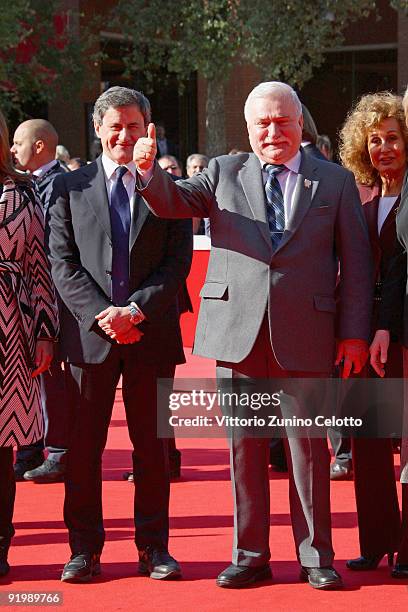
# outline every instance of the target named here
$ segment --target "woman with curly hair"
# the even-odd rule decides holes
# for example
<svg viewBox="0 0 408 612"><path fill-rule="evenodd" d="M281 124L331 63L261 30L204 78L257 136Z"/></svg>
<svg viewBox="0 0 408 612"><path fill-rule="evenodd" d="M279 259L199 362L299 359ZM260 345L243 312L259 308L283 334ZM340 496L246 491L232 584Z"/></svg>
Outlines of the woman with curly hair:
<svg viewBox="0 0 408 612"><path fill-rule="evenodd" d="M57 312L54 293L44 248L44 230L43 209L32 188L31 181L26 175L16 172L12 167L7 126L3 116L0 111L0 339L0 577L6 575L10 569L7 559L9 546L14 532L12 520L16 487L13 466L13 446L31 444L41 439L43 435L39 374L49 368L53 353L53 345L57 332Z"/></svg>
<svg viewBox="0 0 408 612"><path fill-rule="evenodd" d="M369 231L375 268L376 285L372 324L373 334L377 328L381 296L381 285L389 267L397 243L395 218L400 204L400 196L407 165L408 135L401 98L387 91L363 96L349 114L340 133L340 156L344 166L355 174ZM354 438L352 444L352 454L353 458L361 556L346 563L350 570L375 570L383 557L388 553L388 562L392 565L394 552L399 550L401 538L400 517L394 472L392 439L380 439ZM395 335L390 346L386 377L403 378L402 346ZM408 559L402 558L399 551L396 565L392 571L392 576L398 578L408 577ZM373 377L377 374L372 369L366 372L366 376Z"/></svg>

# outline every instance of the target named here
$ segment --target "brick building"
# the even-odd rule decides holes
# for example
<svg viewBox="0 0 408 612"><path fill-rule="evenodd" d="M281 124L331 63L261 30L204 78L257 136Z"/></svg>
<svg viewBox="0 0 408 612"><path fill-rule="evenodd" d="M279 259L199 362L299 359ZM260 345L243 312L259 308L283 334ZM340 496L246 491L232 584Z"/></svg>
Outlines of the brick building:
<svg viewBox="0 0 408 612"><path fill-rule="evenodd" d="M343 46L326 52L324 65L315 71L313 78L299 92L302 100L308 107L316 121L319 132L328 134L335 144L338 129L341 125L352 102L361 94L376 90L389 89L401 93L408 82L408 18L392 9L388 0L377 0L378 15L354 23L347 29ZM100 92L110 86L117 84L131 86L146 91L142 73L131 78L124 78L120 47L121 35L109 30L109 23L105 23L98 37L107 57L101 63L90 67L90 77L82 91L74 92L70 100L57 99L48 109L48 116L59 132L61 143L65 144L72 154L90 158L94 136L91 121L92 103ZM183 94L179 95L176 80L172 79L148 95L152 103L154 121L164 121L169 138L180 145L180 157L184 160L189 153L196 151L205 152L205 83L198 74L192 78ZM243 115L243 106L247 94L260 79L255 68L251 66L236 65L227 87L226 104L226 122L227 150L233 147L245 150L249 147ZM65 0L65 5L82 14L81 20L86 23L96 12L107 11L115 4L115 0L106 0L103 4L94 0ZM72 24L79 36L81 33L81 22Z"/></svg>

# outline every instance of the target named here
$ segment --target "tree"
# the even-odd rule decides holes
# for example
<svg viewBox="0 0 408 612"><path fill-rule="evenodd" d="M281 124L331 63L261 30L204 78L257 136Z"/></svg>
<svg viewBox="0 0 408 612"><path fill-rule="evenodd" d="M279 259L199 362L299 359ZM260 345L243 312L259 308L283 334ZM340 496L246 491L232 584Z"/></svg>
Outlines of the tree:
<svg viewBox="0 0 408 612"><path fill-rule="evenodd" d="M195 71L204 77L207 84L206 131L207 153L211 156L226 152L224 109L224 92L233 64L238 61L255 64L265 78L284 80L299 87L312 76L313 69L323 63L325 50L341 43L343 30L350 21L367 15L375 6L374 0L274 0L191 0L173 3L164 3L160 0L119 0L112 13L112 20L124 35L124 59L128 72L142 72L151 84L162 70L177 74L181 86Z"/></svg>
<svg viewBox="0 0 408 612"><path fill-rule="evenodd" d="M408 14L408 0L391 0L390 5L397 10L400 10Z"/></svg>
<svg viewBox="0 0 408 612"><path fill-rule="evenodd" d="M68 12L61 12L59 1L51 2L44 0L13 0L13 2L1 2L0 37L0 107L6 116L13 114L18 120L22 118L24 105L30 102L49 102L58 90L63 94L69 94L73 87L80 89L83 72L81 57L83 50L77 39L73 34L71 26L74 15Z"/></svg>

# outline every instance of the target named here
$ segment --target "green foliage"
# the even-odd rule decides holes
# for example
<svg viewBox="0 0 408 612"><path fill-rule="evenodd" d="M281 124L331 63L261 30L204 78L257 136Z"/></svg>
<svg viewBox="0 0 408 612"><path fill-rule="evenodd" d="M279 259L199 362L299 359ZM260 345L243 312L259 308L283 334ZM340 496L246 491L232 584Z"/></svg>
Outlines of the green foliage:
<svg viewBox="0 0 408 612"><path fill-rule="evenodd" d="M314 69L322 64L325 51L338 45L343 41L343 31L350 21L367 16L371 10L375 9L375 3L371 0L305 0L288 0L284 3L277 0L266 2L262 0L251 0L246 23L247 44L242 57L259 67L265 79L279 79L301 87L312 75Z"/></svg>
<svg viewBox="0 0 408 612"><path fill-rule="evenodd" d="M229 72L234 58L237 54L242 43L243 23L239 0L217 0L164 3L160 0L130 0L120 0L113 11L113 27L117 27L125 35L126 41L124 58L128 71L142 71L148 81L152 82L163 69L179 76L180 81L186 80L194 71L199 71L203 76L210 78L215 74L221 76Z"/></svg>
<svg viewBox="0 0 408 612"><path fill-rule="evenodd" d="M29 8L29 0L16 0L12 3L8 2L5 0L1 0L0 5L0 12L1 16L0 23L0 34L1 48L4 49L17 45L24 34L20 21L22 15L26 14ZM0 65L0 72L3 68L3 65Z"/></svg>
<svg viewBox="0 0 408 612"><path fill-rule="evenodd" d="M397 10L400 10L408 14L408 0L390 0L390 5Z"/></svg>
<svg viewBox="0 0 408 612"><path fill-rule="evenodd" d="M0 106L5 116L13 114L21 119L23 106L31 101L44 102L51 100L58 91L67 96L72 94L72 88L80 89L83 71L81 58L82 48L78 42L72 35L71 27L73 15L69 13L61 13L60 2L44 0L14 0L8 3L1 0L0 39Z"/></svg>
<svg viewBox="0 0 408 612"><path fill-rule="evenodd" d="M200 0L165 3L160 0L120 0L112 13L114 25L124 34L126 39L124 58L128 71L141 71L151 83L162 70L177 74L181 83L196 71L208 79L225 79L229 76L233 63L238 60L256 64L267 77L281 78L300 85L310 78L313 68L321 64L325 50L341 42L343 30L350 20L367 15L375 6L374 0L243 0Z"/></svg>

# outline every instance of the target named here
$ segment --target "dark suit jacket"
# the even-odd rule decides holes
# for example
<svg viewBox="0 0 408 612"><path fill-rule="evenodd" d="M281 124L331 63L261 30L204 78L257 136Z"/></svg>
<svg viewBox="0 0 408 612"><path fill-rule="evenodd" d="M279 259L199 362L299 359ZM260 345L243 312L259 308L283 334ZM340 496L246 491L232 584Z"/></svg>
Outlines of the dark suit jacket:
<svg viewBox="0 0 408 612"><path fill-rule="evenodd" d="M395 245L394 249L387 272L383 279L381 295L381 305L379 311L377 326L378 329L388 329L395 335L400 335L402 343L405 347L408 347L408 301L407 278L408 221L408 171L405 176L400 203L396 216L396 231L398 240Z"/></svg>
<svg viewBox="0 0 408 612"><path fill-rule="evenodd" d="M61 349L64 360L72 362L101 363L106 357L113 343L99 328L95 321L95 315L112 304L111 293L112 246L109 208L104 172L100 157L94 162L73 172L62 174L55 179L53 193L49 208L49 254L54 282L67 310L61 322ZM180 363L184 361L176 296L190 269L192 254L192 233L190 221L173 221L157 218L149 211L142 198L138 198L132 218L130 241L130 294L127 302L135 301L145 314L146 320L138 326L144 334L140 342L128 346L131 352L146 363Z"/></svg>
<svg viewBox="0 0 408 612"><path fill-rule="evenodd" d="M306 156L311 156L326 162L329 161L321 152L316 145L310 143L302 147L302 148Z"/></svg>
<svg viewBox="0 0 408 612"><path fill-rule="evenodd" d="M372 302L372 277L370 248L367 230L353 175L338 165L302 155L291 214L280 245L273 254L266 213L265 194L260 161L253 153L213 158L206 170L186 181L173 182L156 164L152 179L140 191L156 214L169 218L210 217L212 245L206 281L201 292L202 298L194 348L194 352L210 358L236 363L242 361L252 349L267 311L269 315L272 345L278 362L286 370L329 372L333 366L335 347L334 322L336 307L334 296L339 259L341 264L339 338L369 338Z"/></svg>
<svg viewBox="0 0 408 612"><path fill-rule="evenodd" d="M66 174L66 170L63 168L58 160L56 160L54 165L39 179L35 183L42 203L45 211L47 210L51 197L53 188L53 184L56 177L60 174Z"/></svg>
<svg viewBox="0 0 408 612"><path fill-rule="evenodd" d="M382 226L380 234L378 234L378 214L380 194L381 194L380 187L377 183L373 188L369 189L363 186L359 186L359 190L364 213L368 227L373 257L375 282L380 282L386 276L390 263L395 251L397 239L396 234L396 216L400 203L400 198L397 199Z"/></svg>
<svg viewBox="0 0 408 612"><path fill-rule="evenodd" d="M381 305L381 287L383 280L387 275L397 245L396 226L396 215L400 202L400 198L397 199L385 220L378 235L378 214L381 185L377 184L371 188L359 185L359 190L365 216L368 226L374 265L374 278L376 286L372 318L372 337L378 328L378 318ZM394 330L393 339L389 352L386 371L386 377L398 378L402 377L402 349L399 342L395 342L400 336L401 330ZM367 368L368 375L375 376L374 370Z"/></svg>
<svg viewBox="0 0 408 612"><path fill-rule="evenodd" d="M178 158L178 147L171 141L170 141L166 138L167 147L167 151L166 155L171 155L177 158ZM158 159L163 156L163 155L159 149L159 146L157 152L156 156L157 158Z"/></svg>

